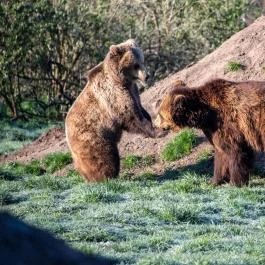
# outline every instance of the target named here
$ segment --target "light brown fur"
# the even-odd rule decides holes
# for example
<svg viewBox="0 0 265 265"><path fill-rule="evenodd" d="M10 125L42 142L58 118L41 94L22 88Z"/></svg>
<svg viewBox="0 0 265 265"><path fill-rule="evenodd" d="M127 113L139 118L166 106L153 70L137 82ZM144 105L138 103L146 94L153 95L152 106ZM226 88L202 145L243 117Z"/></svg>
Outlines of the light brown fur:
<svg viewBox="0 0 265 265"><path fill-rule="evenodd" d="M87 84L69 111L66 118L66 132L67 140L76 167L80 174L88 180L99 180L116 177L119 173L120 161L117 145L121 137L123 129L135 133L140 133L146 136L154 137L154 132L150 116L141 105L139 93L135 83L140 80L144 82L146 78L146 73L142 51L138 48L133 40L129 40L125 42L117 45L112 45L104 61L89 71Z"/></svg>

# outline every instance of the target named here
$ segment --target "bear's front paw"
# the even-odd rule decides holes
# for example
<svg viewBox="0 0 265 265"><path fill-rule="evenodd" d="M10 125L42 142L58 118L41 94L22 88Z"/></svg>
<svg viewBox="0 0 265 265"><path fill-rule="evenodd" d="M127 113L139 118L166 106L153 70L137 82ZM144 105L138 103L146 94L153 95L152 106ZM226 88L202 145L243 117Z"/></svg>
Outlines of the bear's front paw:
<svg viewBox="0 0 265 265"><path fill-rule="evenodd" d="M207 181L208 183L213 185L216 186L220 185L218 181L213 177L214 178L212 178Z"/></svg>
<svg viewBox="0 0 265 265"><path fill-rule="evenodd" d="M227 183L224 179L219 179L214 177L210 179L209 182L211 184L215 186L219 186L224 184L228 184Z"/></svg>

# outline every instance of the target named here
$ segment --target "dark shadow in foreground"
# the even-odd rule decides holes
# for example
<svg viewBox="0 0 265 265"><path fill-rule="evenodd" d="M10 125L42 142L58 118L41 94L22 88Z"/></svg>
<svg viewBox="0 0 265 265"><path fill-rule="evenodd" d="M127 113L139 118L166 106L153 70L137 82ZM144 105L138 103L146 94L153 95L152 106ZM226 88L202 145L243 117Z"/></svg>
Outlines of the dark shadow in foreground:
<svg viewBox="0 0 265 265"><path fill-rule="evenodd" d="M61 264L68 265L112 265L117 264L117 261L111 259L93 255L86 255L69 247L61 240L56 239L47 232L41 230L28 225L20 221L6 213L0 213L0 263L7 265L19 264L22 265L34 265L38 264L43 265Z"/></svg>

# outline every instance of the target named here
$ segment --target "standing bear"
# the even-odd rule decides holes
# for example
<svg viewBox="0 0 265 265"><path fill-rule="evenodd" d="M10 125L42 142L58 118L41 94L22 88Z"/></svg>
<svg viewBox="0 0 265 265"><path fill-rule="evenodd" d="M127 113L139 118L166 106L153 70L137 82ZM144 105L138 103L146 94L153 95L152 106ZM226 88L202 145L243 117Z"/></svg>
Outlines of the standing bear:
<svg viewBox="0 0 265 265"><path fill-rule="evenodd" d="M135 41L131 39L123 43L111 46L103 62L98 65L88 72L88 81L85 87L68 112L65 125L66 129L66 137L73 159L76 168L83 177L89 181L97 181L118 176L120 168L120 159L117 145L124 130L134 133L139 133L149 137L154 137L154 131L150 115L146 111L141 104L137 84L138 81L145 82L147 78L147 73L144 64L144 57L140 48L136 45Z"/></svg>
<svg viewBox="0 0 265 265"><path fill-rule="evenodd" d="M175 86L173 90L163 98L159 108L159 113L154 123L156 127L176 131L186 127L194 127L202 130L215 149L214 168L214 176L212 180L213 183L219 185L224 182L228 182L233 185L240 186L248 183L250 171L254 157L254 151L258 151L265 152L265 82L247 81L249 82L233 82L219 79L209 82L202 86L189 88L184 86Z"/></svg>

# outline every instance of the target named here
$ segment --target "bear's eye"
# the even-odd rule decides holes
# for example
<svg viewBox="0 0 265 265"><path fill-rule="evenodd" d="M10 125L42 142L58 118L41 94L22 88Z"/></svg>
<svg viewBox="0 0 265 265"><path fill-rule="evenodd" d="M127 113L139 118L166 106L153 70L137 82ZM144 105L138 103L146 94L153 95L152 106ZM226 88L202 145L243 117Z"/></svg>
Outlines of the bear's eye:
<svg viewBox="0 0 265 265"><path fill-rule="evenodd" d="M137 70L141 67L140 66L139 64L135 64L134 67L135 70Z"/></svg>

